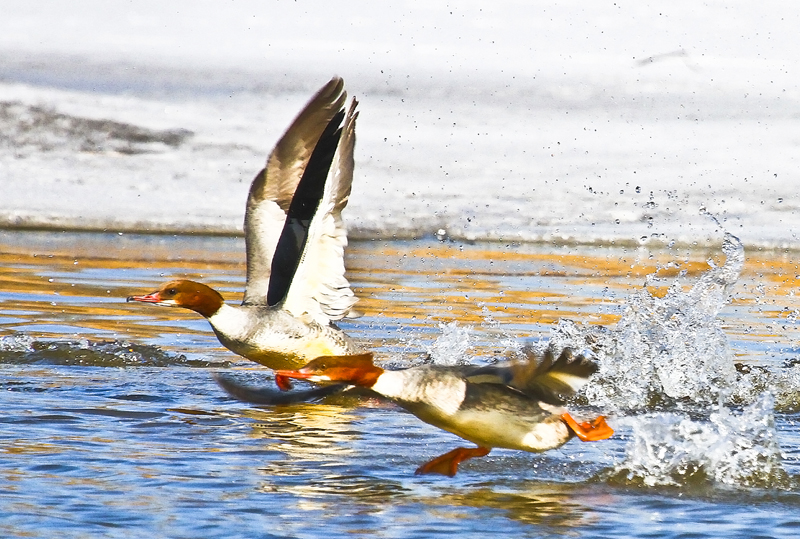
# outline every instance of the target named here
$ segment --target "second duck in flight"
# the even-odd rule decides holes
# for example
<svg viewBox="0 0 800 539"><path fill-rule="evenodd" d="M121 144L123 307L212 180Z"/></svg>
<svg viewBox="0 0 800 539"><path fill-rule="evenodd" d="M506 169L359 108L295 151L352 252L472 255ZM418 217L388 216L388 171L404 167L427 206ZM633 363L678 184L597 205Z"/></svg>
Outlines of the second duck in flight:
<svg viewBox="0 0 800 539"><path fill-rule="evenodd" d="M352 98L348 104L343 79L336 77L325 85L308 103L276 145L265 167L252 182L247 202L244 225L247 256L247 282L243 301L240 306L226 304L218 292L204 284L187 280L170 281L151 294L132 296L127 300L191 309L207 318L221 344L235 353L274 369L298 367L319 356L356 354L361 350L334 323L354 314L353 307L357 300L346 278L343 256L348 237L340 214L348 202L353 177L356 111L357 102Z"/></svg>
<svg viewBox="0 0 800 539"><path fill-rule="evenodd" d="M250 403L271 405L310 401L357 386L395 403L425 422L452 433L476 444L474 448L459 447L434 459L418 468L416 474L435 473L454 476L461 461L487 455L494 447L536 452L542 452L559 447L575 436L584 441L599 441L614 435L602 415L593 421L578 423L562 406L598 369L597 365L582 355L575 356L568 348L556 356L550 348L543 355L526 346L522 351L524 360L482 366L478 365L450 366L425 365L399 370L385 370L375 365L370 353L347 357L321 357L296 370L276 370L276 381L281 388L289 389L293 378L332 384L303 391L284 393L263 388L249 388L223 376L217 376L218 383L232 396Z"/></svg>

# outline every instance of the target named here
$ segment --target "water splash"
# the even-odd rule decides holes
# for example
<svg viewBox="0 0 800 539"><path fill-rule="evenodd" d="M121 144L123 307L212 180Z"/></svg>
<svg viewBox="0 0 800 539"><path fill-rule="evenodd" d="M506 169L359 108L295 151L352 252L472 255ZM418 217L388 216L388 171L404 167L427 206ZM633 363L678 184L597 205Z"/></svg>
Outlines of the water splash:
<svg viewBox="0 0 800 539"><path fill-rule="evenodd" d="M561 320L552 331L550 342L560 348L568 346L580 350L589 349L600 365L600 370L583 392L584 400L611 411L624 412L653 410L700 409L722 402L733 405L746 405L755 402L761 393L768 390L774 395L776 409L785 412L800 412L800 361L789 361L781 368L736 364L735 357L718 315L729 300L732 286L736 283L744 261L744 251L737 237L726 234L722 249L726 256L725 264L718 267L709 262L711 269L702 275L688 291L684 291L679 282L673 282L663 298L654 297L644 288L635 292L625 300L625 310L618 324L611 328L577 324L568 320ZM656 277L650 275L647 280L652 284Z"/></svg>
<svg viewBox="0 0 800 539"><path fill-rule="evenodd" d="M684 291L677 281L672 283L664 297L655 297L644 288L634 293L627 299L624 313L616 327L608 330L578 327L567 323L559 324L555 331L557 341L577 341L592 348L601 366L593 384L587 387L585 395L594 404L617 410L632 410L651 409L660 405L687 402L697 404L712 404L732 392L736 382L733 354L717 314L729 301L731 287L736 283L744 262L744 252L741 242L734 235L726 234L722 249L726 256L725 263L706 272L688 291Z"/></svg>
<svg viewBox="0 0 800 539"><path fill-rule="evenodd" d="M658 486L697 487L723 485L732 487L791 489L792 480L783 467L781 451L778 444L773 413L773 397L768 393L762 393L754 403L737 414L722 406L705 421L694 420L680 414L655 414L619 419L617 423L631 425L634 439L628 446L624 460L604 475L609 482L651 487Z"/></svg>
<svg viewBox="0 0 800 539"><path fill-rule="evenodd" d="M0 337L0 354L12 352L15 353L33 353L35 350L33 345L34 339L28 335L20 334L12 334L14 335Z"/></svg>
<svg viewBox="0 0 800 539"><path fill-rule="evenodd" d="M538 343L531 340L527 340L521 339L510 332L504 330L501 323L494 317L492 313L485 304L479 303L482 321L480 327L491 333L492 344L494 348L502 351L500 356L496 357L491 360L498 360L502 357L511 357L515 358L519 357L524 346L529 345L537 347ZM543 351L548 344L544 343L540 346Z"/></svg>
<svg viewBox="0 0 800 539"><path fill-rule="evenodd" d="M631 427L633 439L627 447L624 459L604 476L609 482L629 485L701 488L711 486L790 489L796 481L784 469L773 412L776 402L784 408L798 407L798 388L800 384L800 365L789 365L777 372L761 367L735 366L734 356L718 315L730 299L731 289L738 279L744 263L744 250L738 238L726 233L722 248L726 258L725 263L706 272L686 291L676 279L662 298L652 296L645 287L627 298L624 314L615 328L600 328L563 321L555 328L551 340L561 346L590 347L601 368L584 391L584 400L618 414L613 421L617 427ZM740 413L734 412L732 406L747 405Z"/></svg>
<svg viewBox="0 0 800 539"><path fill-rule="evenodd" d="M472 361L472 357L469 353L473 346L472 326L460 326L456 320L446 324L440 322L439 327L442 332L440 336L427 348L427 353L433 363L447 366L468 364Z"/></svg>
<svg viewBox="0 0 800 539"><path fill-rule="evenodd" d="M793 361L789 361L781 368L772 370L762 366L744 365L737 365L737 382L729 400L736 404L746 404L752 402L759 393L768 390L775 396L775 409L784 413L796 413L800 411L800 363Z"/></svg>

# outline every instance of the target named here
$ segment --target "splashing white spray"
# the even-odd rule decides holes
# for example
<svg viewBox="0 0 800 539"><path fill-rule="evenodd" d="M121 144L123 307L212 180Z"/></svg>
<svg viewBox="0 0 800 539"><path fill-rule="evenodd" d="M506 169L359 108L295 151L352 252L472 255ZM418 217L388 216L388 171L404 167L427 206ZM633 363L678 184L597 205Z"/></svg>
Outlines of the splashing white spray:
<svg viewBox="0 0 800 539"><path fill-rule="evenodd" d="M460 326L456 320L447 324L442 323L438 324L442 334L428 347L427 352L433 363L448 366L464 364L470 363L471 359L469 352L472 347L472 326Z"/></svg>
<svg viewBox="0 0 800 539"><path fill-rule="evenodd" d="M773 413L773 399L769 393L763 393L758 400L737 415L723 406L710 415L708 421L697 421L679 414L657 414L619 419L618 424L632 426L633 441L627 446L625 460L607 474L612 481L647 486L667 486L702 485L709 482L733 487L790 488L790 479L782 465L782 456L777 442Z"/></svg>
<svg viewBox="0 0 800 539"><path fill-rule="evenodd" d="M584 340L592 343L601 367L593 383L586 390L586 395L592 403L616 410L646 409L665 399L709 404L730 393L736 379L733 356L717 315L729 300L730 289L740 274L744 259L744 248L735 236L726 234L722 249L726 256L725 264L706 272L689 291L684 292L676 281L663 298L654 297L644 288L627 298L625 312L615 328L608 331L584 330Z"/></svg>

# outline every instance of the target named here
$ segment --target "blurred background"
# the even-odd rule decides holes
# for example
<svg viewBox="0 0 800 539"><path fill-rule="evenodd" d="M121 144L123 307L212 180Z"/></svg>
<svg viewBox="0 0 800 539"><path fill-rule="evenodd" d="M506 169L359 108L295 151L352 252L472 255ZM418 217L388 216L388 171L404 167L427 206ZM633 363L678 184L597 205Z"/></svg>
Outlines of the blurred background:
<svg viewBox="0 0 800 539"><path fill-rule="evenodd" d="M688 243L718 243L719 230L700 210L705 207L750 246L797 246L798 202L793 195L798 179L800 92L798 81L800 7L780 2L673 3L577 2L348 2L346 7L320 1L290 2L136 2L80 0L72 3L4 1L0 30L0 182L0 221L7 225L62 224L95 228L238 231L248 184L276 140L311 93L335 74L345 77L350 93L361 99L355 191L346 218L354 237L415 237L443 231L452 238L601 242L650 239Z"/></svg>

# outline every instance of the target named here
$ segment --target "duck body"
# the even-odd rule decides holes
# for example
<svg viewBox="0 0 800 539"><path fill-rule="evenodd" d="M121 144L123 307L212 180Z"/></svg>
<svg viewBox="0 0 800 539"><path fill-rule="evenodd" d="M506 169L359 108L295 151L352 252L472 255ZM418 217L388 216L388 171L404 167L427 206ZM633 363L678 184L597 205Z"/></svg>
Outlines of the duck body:
<svg viewBox="0 0 800 539"><path fill-rule="evenodd" d="M433 366L422 366L398 371L385 371L371 389L377 393L389 399L427 423L452 433L481 447L495 447L533 452L540 452L560 447L575 435L559 417L567 410L531 398L517 390L498 383L477 383L469 381L469 372L462 369L440 368Z"/></svg>
<svg viewBox="0 0 800 539"><path fill-rule="evenodd" d="M347 355L357 353L358 348L351 338L333 324L322 325L313 320L304 322L278 306L252 305L232 305L224 304L219 310L207 319L221 344L233 352L248 359L274 369L287 368L304 364L316 357L324 355Z"/></svg>
<svg viewBox="0 0 800 539"><path fill-rule="evenodd" d="M576 392L597 369L597 365L582 356L574 356L568 348L556 357L550 350L541 355L528 348L523 350L524 360L484 366L471 365L450 367L425 365L392 371L377 367L370 353L341 357L319 357L298 370L276 370L276 381L281 389L291 388L286 379L303 379L319 383L337 382L368 389L373 393L395 403L423 421L476 444L476 448L458 448L428 462L417 470L418 474L437 473L453 476L457 471L459 463L467 459L486 455L495 447L535 452L542 452L559 447L576 436L583 441L598 441L613 436L613 431L601 415L591 422L578 423L562 406L566 398ZM242 387L228 380L219 380L224 389L237 398L259 404L271 404L280 402L273 392ZM305 393L310 398L321 393L310 391Z"/></svg>
<svg viewBox="0 0 800 539"><path fill-rule="evenodd" d="M344 255L347 237L341 214L349 199L353 179L356 111L357 102L353 99L348 103L343 80L337 77L322 87L299 114L275 146L264 169L257 174L251 185L245 211L244 227L247 256L247 283L242 305L227 305L218 292L201 283L184 279L168 282L150 294L131 296L127 300L191 309L208 320L221 344L235 353L271 368L298 367L321 355L347 355L359 353L358 346L334 323L344 318L358 316L353 307L357 300L345 276Z"/></svg>

